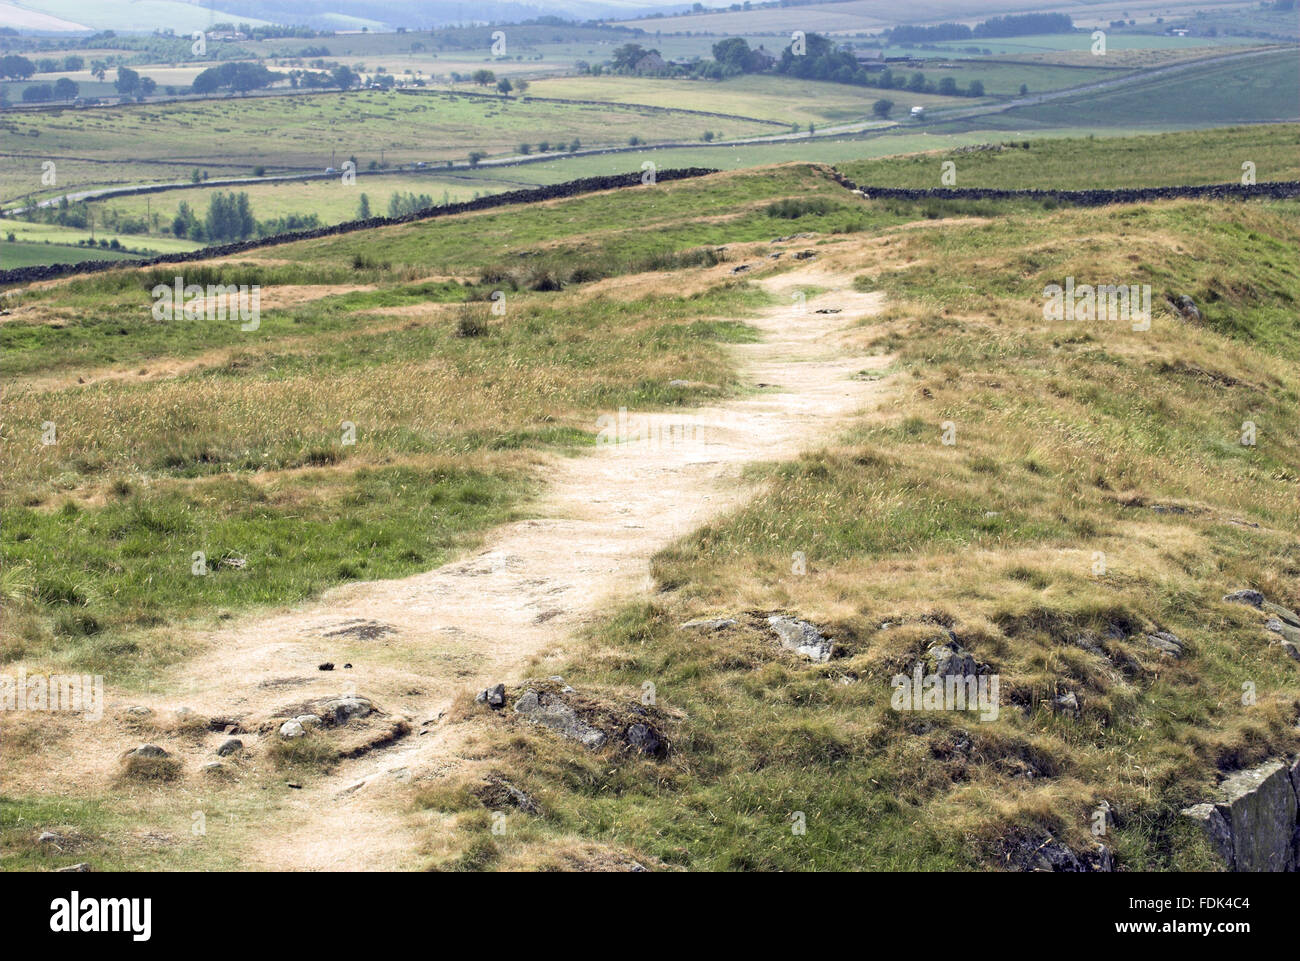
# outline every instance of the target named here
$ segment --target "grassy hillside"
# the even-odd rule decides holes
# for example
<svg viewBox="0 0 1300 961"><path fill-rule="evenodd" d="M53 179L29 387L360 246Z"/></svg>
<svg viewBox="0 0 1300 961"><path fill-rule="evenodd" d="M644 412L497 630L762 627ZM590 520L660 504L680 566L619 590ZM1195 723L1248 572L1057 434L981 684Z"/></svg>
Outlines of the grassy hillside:
<svg viewBox="0 0 1300 961"><path fill-rule="evenodd" d="M175 655L154 627L180 615L301 598L342 581L428 569L474 532L509 515L532 488L527 449L584 447L598 412L622 406L680 405L731 387L716 344L745 336L743 326L727 321L763 296L731 281L608 300L581 295L582 284L602 277L726 259L703 245L764 238L776 231L853 229L904 220L902 213L860 211L832 181L793 168L696 182L686 181L515 210L465 216L271 248L227 265L170 267L95 275L18 294L1 328L8 422L26 438L48 420L59 426L57 445L5 445L7 563L30 589L31 617L6 625L6 656L43 653L143 676L150 666L136 642L163 658ZM190 283L260 283L263 315L255 332L230 322L152 320L150 289L180 274ZM256 577L232 571L196 584L181 561L202 543L213 557L267 552ZM793 193L825 198L823 210L791 221L767 214L768 199ZM511 307L504 322L490 315L487 302L493 290L505 290ZM341 447L339 423L360 424L356 447ZM461 336L461 321L488 324L486 336ZM53 542L76 545L51 562ZM399 389L418 375L421 391Z"/></svg>
<svg viewBox="0 0 1300 961"><path fill-rule="evenodd" d="M939 869L1026 866L1025 853L1051 838L1088 851L1098 802L1109 802L1117 820L1105 839L1125 869L1203 869L1215 863L1176 812L1212 788L1216 774L1296 749L1297 668L1248 611L1218 601L1226 591L1250 585L1295 606L1300 459L1290 435L1300 413L1294 304L1300 293L1296 205L1170 203L1085 211L1001 211L988 222L928 225L864 243L851 237L821 247L822 263L857 271L861 289L887 291L891 310L862 333L899 360L897 399L834 444L762 472L770 492L727 521L709 526L658 557L655 594L593 629L585 646L531 670L616 701L653 682L661 707L680 714L669 762L595 759L528 728L471 712L483 749L547 814L446 866L558 866L556 851L596 842L670 865L699 869ZM1002 675L1004 711L994 724L950 714L908 715L891 710L889 679L948 629ZM1040 292L1066 276L1147 281L1158 291L1189 292L1205 309L1206 323L1192 327L1158 306L1151 331L1136 334L1126 324L1044 322ZM843 648L843 657L816 666L778 649L743 613L788 610L820 624ZM427 789L416 804L476 825L482 809L446 787ZM1161 628L1188 643L1182 660L1163 659L1141 636ZM741 617L740 625L706 635L679 626L697 617ZM1237 442L1243 419L1269 425L1255 448ZM1067 692L1082 706L1077 717L1053 706ZM941 444L943 422L957 424L956 446ZM790 831L794 812L804 812L807 835ZM807 574L791 571L794 552L807 556ZM1245 684L1260 696L1244 707Z"/></svg>
<svg viewBox="0 0 1300 961"><path fill-rule="evenodd" d="M402 802L428 834L410 862L444 868L573 866L572 851L614 852L656 866L733 869L1017 867L1047 837L1085 851L1100 800L1116 813L1107 841L1125 868L1206 868L1214 862L1175 814L1212 787L1215 773L1298 748L1296 670L1248 609L1218 599L1248 585L1293 608L1300 604L1300 452L1290 437L1299 418L1300 220L1296 203L1171 202L1081 210L1049 205L861 200L814 166L790 164L288 244L201 266L113 271L10 293L0 332L4 376L4 663L108 673L116 691L144 690L201 644L196 630L255 607L296 602L335 584L427 570L475 545L491 526L524 513L545 480L545 451L582 455L602 410L685 408L756 389L738 379L725 346L755 337L744 320L771 300L752 280L784 272L771 240L799 233L817 268L888 300L850 339L894 360L884 405L796 460L754 468L762 494L737 512L684 537L655 559L651 594L613 609L529 674L562 677L601 703L627 702L652 681L674 750L663 762L591 751L465 701L446 728L539 801L542 811L501 838L487 832L489 811L459 775L403 786ZM187 825L194 798L182 787L110 784L90 798L9 797L0 801L0 858L7 867L49 865L29 826L67 823L94 837L100 864L142 866L112 842L149 822ZM999 719L891 711L889 678L949 631L1002 678ZM264 313L255 332L221 321L153 321L148 291L180 272L188 282L261 283ZM1043 288L1070 275L1082 282L1151 284L1155 312L1148 332L1109 322L1044 320ZM838 657L816 665L781 650L744 615L780 609L813 620L837 641ZM291 792L261 754L213 806L252 818ZM148 865L230 867L232 848L183 842L150 853ZM6 764L35 764L58 743L31 724L6 746ZM1155 629L1176 633L1187 645L1180 660L1164 658L1142 639ZM741 623L704 636L679 627L691 617L727 614ZM1165 293L1193 296L1204 320L1185 323L1163 304ZM1259 425L1255 447L1237 441L1245 419ZM194 550L205 551L207 577L189 574ZM488 309L493 290L505 293L505 314ZM357 425L356 445L342 443L343 421ZM45 421L57 426L57 443L41 444ZM1053 706L1070 692L1078 714Z"/></svg>

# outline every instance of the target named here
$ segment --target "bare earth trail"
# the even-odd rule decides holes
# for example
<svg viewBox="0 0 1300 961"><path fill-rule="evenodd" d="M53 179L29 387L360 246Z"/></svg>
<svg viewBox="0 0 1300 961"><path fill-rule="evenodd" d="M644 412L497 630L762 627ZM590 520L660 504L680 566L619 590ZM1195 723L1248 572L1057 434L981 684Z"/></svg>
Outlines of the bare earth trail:
<svg viewBox="0 0 1300 961"><path fill-rule="evenodd" d="M761 342L734 347L744 382L765 388L742 400L694 410L648 415L628 412L624 429L634 437L639 426L649 437L642 441L599 446L590 454L556 460L547 475L547 489L528 519L501 527L470 557L406 579L350 584L296 608L222 629L202 654L164 682L171 695L157 710L183 704L208 715L243 715L255 722L290 704L345 692L363 695L392 715L411 719L410 735L351 760L271 808L262 823L244 823L237 846L246 866L271 870L408 869L421 865L407 782L450 770L457 762L461 725L438 724L437 719L459 693L525 677L532 657L561 649L579 626L650 589L650 559L655 552L753 496L755 490L739 480L745 464L789 458L831 437L882 393L879 381L854 375L886 367L891 358L868 355L863 343L869 332L855 322L880 310L882 296L852 292L849 277L813 267L759 281L785 303L746 320L762 332ZM823 289L799 308L797 291ZM336 662L332 673L317 670L323 661Z"/></svg>

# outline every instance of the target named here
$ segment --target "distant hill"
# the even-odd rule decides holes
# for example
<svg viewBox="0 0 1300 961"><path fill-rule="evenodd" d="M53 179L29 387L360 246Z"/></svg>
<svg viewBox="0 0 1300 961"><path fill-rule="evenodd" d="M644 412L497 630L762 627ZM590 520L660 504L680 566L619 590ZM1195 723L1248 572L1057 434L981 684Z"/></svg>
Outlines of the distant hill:
<svg viewBox="0 0 1300 961"><path fill-rule="evenodd" d="M664 4L646 3L639 0L538 0L526 3L452 0L235 0L101 0L93 5L74 0L14 0L0 3L0 25L31 32L78 32L109 29L124 32L170 27L178 31L201 29L213 23L237 21L253 24L274 23L309 26L329 30L390 30L398 27L419 28L477 22L513 22L547 16L576 20L616 17L638 17L658 12L676 14L690 9L688 3Z"/></svg>

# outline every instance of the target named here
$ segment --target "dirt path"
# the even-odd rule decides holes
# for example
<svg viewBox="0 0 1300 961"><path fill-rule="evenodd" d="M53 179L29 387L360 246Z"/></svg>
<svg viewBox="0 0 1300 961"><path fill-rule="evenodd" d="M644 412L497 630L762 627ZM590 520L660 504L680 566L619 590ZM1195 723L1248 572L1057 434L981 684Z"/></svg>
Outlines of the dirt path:
<svg viewBox="0 0 1300 961"><path fill-rule="evenodd" d="M890 358L867 356L858 319L878 311L881 297L851 291L848 277L813 267L760 282L791 306L772 308L749 320L763 333L762 342L734 347L744 379L767 388L746 399L683 413L613 416L627 436L642 428L646 441L598 446L592 454L557 460L548 473L548 488L531 519L501 527L470 557L407 579L349 584L299 607L222 630L202 654L164 682L170 697L156 711L184 704L206 715L240 715L255 721L312 698L356 692L391 714L411 719L412 734L354 759L268 810L263 822L246 824L237 843L247 867L279 870L412 868L420 864L408 781L455 766L463 725L440 725L435 721L459 693L522 677L531 658L563 647L577 627L651 587L649 561L654 552L754 495L740 480L741 469L751 462L788 458L830 436L881 391L878 382L853 375L886 366ZM793 295L812 288L825 290L798 309ZM186 759L187 769L211 757L217 734L200 757ZM338 665L332 673L317 670L325 660Z"/></svg>

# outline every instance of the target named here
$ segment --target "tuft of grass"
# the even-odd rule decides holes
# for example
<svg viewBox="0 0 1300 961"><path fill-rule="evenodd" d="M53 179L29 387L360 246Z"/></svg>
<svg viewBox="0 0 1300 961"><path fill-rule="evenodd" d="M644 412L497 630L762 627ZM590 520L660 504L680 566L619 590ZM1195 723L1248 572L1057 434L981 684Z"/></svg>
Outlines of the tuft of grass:
<svg viewBox="0 0 1300 961"><path fill-rule="evenodd" d="M132 754L123 759L122 776L126 780L140 782L171 782L180 778L182 770L181 763L176 758L168 756L158 757L141 756Z"/></svg>
<svg viewBox="0 0 1300 961"><path fill-rule="evenodd" d="M278 769L290 769L302 772L327 773L337 765L340 756L338 750L326 735L310 730L305 736L288 740L279 738L274 739L267 748L266 755Z"/></svg>

